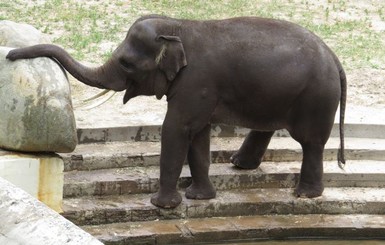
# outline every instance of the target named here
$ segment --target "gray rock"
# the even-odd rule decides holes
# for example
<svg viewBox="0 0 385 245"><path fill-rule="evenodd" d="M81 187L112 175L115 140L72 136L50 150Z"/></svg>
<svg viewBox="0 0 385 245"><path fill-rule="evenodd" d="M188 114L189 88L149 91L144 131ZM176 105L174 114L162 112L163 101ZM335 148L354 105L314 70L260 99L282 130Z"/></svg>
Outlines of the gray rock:
<svg viewBox="0 0 385 245"><path fill-rule="evenodd" d="M30 25L26 24L21 24L6 20L2 20L4 21L0 21L0 46L13 47L24 47L44 43L51 43L48 37Z"/></svg>
<svg viewBox="0 0 385 245"><path fill-rule="evenodd" d="M20 60L13 62L6 60L5 57L11 48L0 47L0 147L11 150L34 152L44 151L45 152L69 152L73 151L77 143L76 127L70 93L70 87L67 78L58 64L48 58L40 58L24 60Z"/></svg>

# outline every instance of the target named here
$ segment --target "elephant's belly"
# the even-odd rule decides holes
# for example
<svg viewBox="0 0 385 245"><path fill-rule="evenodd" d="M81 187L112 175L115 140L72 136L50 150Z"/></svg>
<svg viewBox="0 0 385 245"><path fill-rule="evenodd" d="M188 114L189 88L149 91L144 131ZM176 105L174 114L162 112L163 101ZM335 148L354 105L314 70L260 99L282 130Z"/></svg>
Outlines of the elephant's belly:
<svg viewBox="0 0 385 245"><path fill-rule="evenodd" d="M237 126L263 131L272 131L285 128L287 127L287 122L286 118L281 115L264 114L255 112L251 110L246 110L242 113L237 111L227 109L218 107L214 112L211 118L210 122L216 124L223 124Z"/></svg>

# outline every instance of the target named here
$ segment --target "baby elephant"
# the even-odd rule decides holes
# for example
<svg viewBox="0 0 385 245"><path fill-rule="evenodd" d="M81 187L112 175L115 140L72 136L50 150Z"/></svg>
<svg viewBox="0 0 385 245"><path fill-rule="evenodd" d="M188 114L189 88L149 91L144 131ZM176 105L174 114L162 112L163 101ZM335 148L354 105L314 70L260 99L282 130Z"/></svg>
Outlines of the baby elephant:
<svg viewBox="0 0 385 245"><path fill-rule="evenodd" d="M232 156L231 160L238 168L251 169L258 167L275 130L287 129L291 136L302 145L303 159L299 183L294 191L297 196L316 197L322 195L323 157L324 146L329 137L337 108L340 102L340 137L341 145L338 155L339 164L344 164L344 149L343 128L346 99L346 79L344 71L337 57L320 38L311 32L295 24L280 20L249 17L204 21L174 19L162 16L150 15L138 19L130 28L125 39L113 53L111 58L103 65L95 69L88 68L75 61L65 50L53 45L41 45L11 50L6 58L13 60L40 57L52 57L62 64L65 69L81 82L91 86L125 92L123 103L138 95L155 95L159 99L166 94L168 103L167 113L162 128L160 167L160 190L150 198L154 205L164 208L173 208L179 205L182 199L176 187L186 155L191 170L192 184L186 189L186 197L193 199L208 199L216 197L216 191L209 178L210 152L210 124L215 123L243 126L252 129L237 153Z"/></svg>

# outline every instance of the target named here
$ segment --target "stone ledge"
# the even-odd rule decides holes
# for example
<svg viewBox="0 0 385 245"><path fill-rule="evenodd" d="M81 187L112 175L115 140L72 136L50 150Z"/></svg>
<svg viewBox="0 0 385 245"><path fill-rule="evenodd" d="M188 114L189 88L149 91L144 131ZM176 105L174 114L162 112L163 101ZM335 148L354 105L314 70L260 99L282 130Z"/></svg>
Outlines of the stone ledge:
<svg viewBox="0 0 385 245"><path fill-rule="evenodd" d="M159 181L160 171L159 166L150 166L146 167L134 167L96 170L88 171L77 171L65 172L64 177L65 181L63 194L64 198L74 197L118 195L131 194L155 193L159 188ZM214 186L217 190L229 190L239 188L243 189L258 188L294 188L299 178L301 162L264 162L258 169L252 170L244 170L236 168L231 164L211 164L209 174ZM385 187L385 161L355 161L349 160L349 163L345 170L341 170L336 161L324 161L324 183L326 187L376 187L381 188ZM191 183L191 174L188 166L184 165L177 185L181 189L188 187Z"/></svg>
<svg viewBox="0 0 385 245"><path fill-rule="evenodd" d="M95 226L83 226L84 229L109 244L194 244L198 243L238 241L242 242L251 241L255 241L259 239L273 239L314 238L319 239L322 237L338 239L384 239L385 230L384 215L364 215L360 214L352 215L334 215L314 214L312 215L269 215L241 217L226 217L153 221L120 223ZM329 244L324 239L321 244Z"/></svg>
<svg viewBox="0 0 385 245"><path fill-rule="evenodd" d="M353 187L337 188L327 187L321 197L311 199L303 198L298 198L293 195L293 189L287 188L271 188L239 189L222 191L218 191L216 199L206 200L198 200L186 199L181 191L183 201L176 209L163 209L153 206L150 202L151 194L122 195L106 196L96 196L66 199L65 198L63 207L64 211L63 216L78 225L96 225L123 222L152 221L158 220L181 219L185 219L209 217L234 217L243 216L276 214L285 215L318 213L323 214L376 214L385 215L385 190L382 188L357 188Z"/></svg>
<svg viewBox="0 0 385 245"><path fill-rule="evenodd" d="M111 142L107 143L83 144L78 145L74 152L65 154L59 154L63 157L65 165L65 171L78 170L92 170L110 168L116 168L140 166L150 166L159 165L160 150L161 142ZM345 137L345 151L346 159L351 160L385 160L385 139L357 138L351 138ZM275 161L279 162L286 161L302 161L302 149L298 142L289 137L277 137L272 139L264 156L263 161ZM243 137L237 137L225 138L217 137L211 139L211 149L212 163L225 163L230 161L229 159L232 154L239 149L244 139ZM324 156L324 161L336 161L340 140L332 137L328 141L325 147Z"/></svg>
<svg viewBox="0 0 385 245"><path fill-rule="evenodd" d="M5 180L0 177L0 244L45 244L47 245L66 244L82 245L103 244L96 239L76 226L42 203L32 197L24 191Z"/></svg>
<svg viewBox="0 0 385 245"><path fill-rule="evenodd" d="M85 128L78 128L77 131L78 142L81 144L129 141L137 142L140 141L145 141L156 142L161 140L161 124L156 125L141 125L137 126L133 125L114 127L105 127L99 128L95 127ZM345 123L345 137L362 138L385 138L385 125L381 124ZM211 133L211 137L244 137L249 133L250 129L237 126L219 125L212 125ZM276 130L274 137L291 137L287 130L282 129L280 130ZM331 137L339 137L339 124L334 124L331 134Z"/></svg>

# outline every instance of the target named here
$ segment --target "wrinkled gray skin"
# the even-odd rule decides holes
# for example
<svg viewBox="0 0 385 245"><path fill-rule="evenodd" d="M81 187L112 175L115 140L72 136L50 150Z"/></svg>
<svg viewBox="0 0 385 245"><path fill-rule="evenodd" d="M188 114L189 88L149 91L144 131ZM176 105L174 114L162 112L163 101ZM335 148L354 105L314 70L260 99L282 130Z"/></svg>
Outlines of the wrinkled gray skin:
<svg viewBox="0 0 385 245"><path fill-rule="evenodd" d="M209 153L210 123L219 123L242 126L253 129L247 137L238 152L232 156L231 160L238 168L252 169L258 167L271 138L275 130L285 128L295 140L301 144L303 151L303 160L299 182L295 190L296 196L316 197L321 195L324 189L322 181L323 171L323 151L333 126L336 109L341 101L340 127L341 149L338 155L339 162L344 164L343 145L343 123L346 99L346 79L342 66L331 50L315 35L302 27L285 21L248 17L214 21L179 20L160 16L146 16L137 20L129 30L125 39L114 52L110 60L97 69L90 69L78 63L60 48L52 45L40 45L12 50L6 57L11 60L44 56L56 58L77 80L91 86L118 91L125 90L124 103L137 95L155 95L159 100L162 96L167 95L168 109L162 129L160 169L160 190L150 199L154 205L165 208L172 208L178 206L182 199L176 188L184 160L187 158L192 176L192 185L186 189L186 197L193 199L209 199L215 197L216 191L208 177L210 158Z"/></svg>

